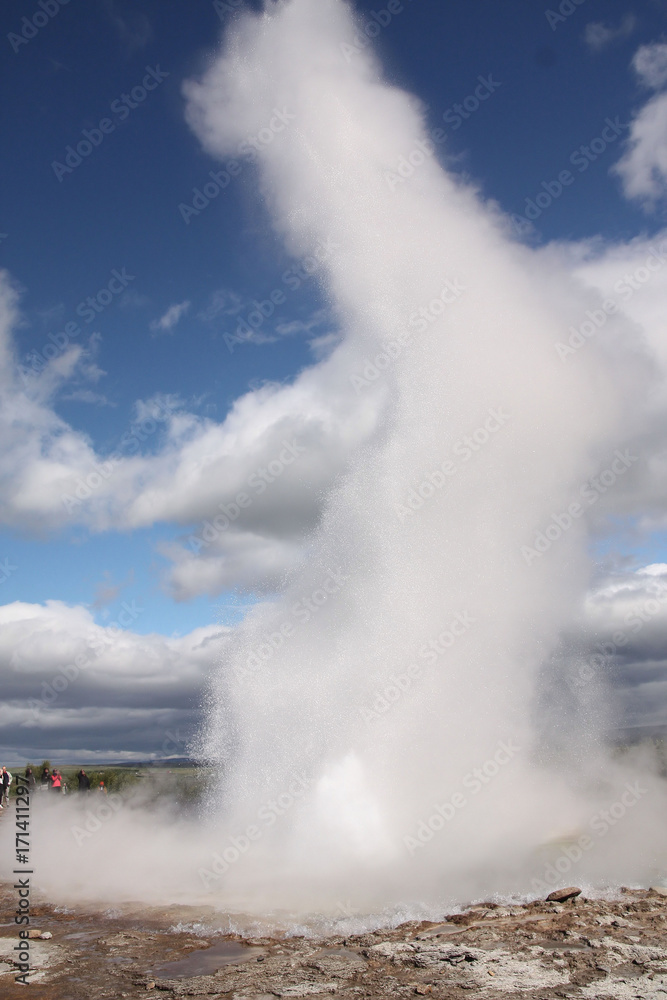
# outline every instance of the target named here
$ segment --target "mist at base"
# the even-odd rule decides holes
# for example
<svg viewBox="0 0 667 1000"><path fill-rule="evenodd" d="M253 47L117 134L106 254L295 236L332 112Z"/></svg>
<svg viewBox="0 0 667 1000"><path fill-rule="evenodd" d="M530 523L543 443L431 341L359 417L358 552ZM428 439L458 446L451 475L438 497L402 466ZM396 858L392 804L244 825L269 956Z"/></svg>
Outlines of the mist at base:
<svg viewBox="0 0 667 1000"><path fill-rule="evenodd" d="M208 718L196 752L221 775L198 819L185 819L131 799L85 838L72 834L82 802L37 803L32 848L37 881L50 898L202 903L298 928L316 919L335 926L436 916L474 899L542 896L558 883L600 887L653 883L667 871L665 784L648 750L614 757L601 737L613 716L612 698L602 687L583 703L565 681L574 656L561 639L580 612L591 576L587 512L581 490L639 430L650 368L633 327L620 313L608 320L606 333L565 365L553 345L599 298L571 278L557 257L516 244L501 213L428 154L424 115L417 100L386 82L370 51L344 55L356 36L354 14L343 0L286 0L234 19L223 47L201 79L185 84L188 121L207 152L224 161L248 135L258 134L279 107L294 117L257 153L257 181L276 232L296 259L333 247L317 273L341 339L325 360L300 374L295 384L343 397L352 391L376 412L376 430L332 490L304 561L275 600L256 606L235 631L208 696ZM57 805L59 820L38 820ZM538 533L548 542L540 552L533 545Z"/></svg>
<svg viewBox="0 0 667 1000"><path fill-rule="evenodd" d="M337 855L298 854L294 847L294 824L308 822L308 790L296 779L291 791L266 800L248 827L231 831L200 798L180 805L174 795L175 775L145 776L136 784L109 795L33 793L30 804L30 868L33 888L51 904L98 909L110 917L124 913L149 919L151 909L169 907L174 923L205 935L222 932L247 936L356 934L413 920L437 920L475 902L517 903L544 897L557 886L578 884L587 896L615 898L621 885L646 887L663 883L667 860L661 828L665 787L665 767L647 746L622 753L579 813L579 825L566 830L556 812L558 793L548 802L555 836L536 844L535 825L514 826L514 835L480 860L480 853L460 851L463 815L470 816L466 831L482 844L489 812L474 782L484 783L484 768L467 782L468 800L451 820L444 795L415 836L420 846L385 856L367 854L362 861L343 842ZM335 798L345 803L347 819L361 831L367 829L368 814L356 798L354 765L346 765ZM14 824L9 820L0 823L3 880L14 880L25 866L13 861ZM458 852L447 874L433 877L434 864L447 852ZM323 779L310 795L330 801L330 783ZM277 851L275 836L281 830L287 850ZM206 783L212 792L218 787L211 773ZM335 810L321 821L336 824Z"/></svg>

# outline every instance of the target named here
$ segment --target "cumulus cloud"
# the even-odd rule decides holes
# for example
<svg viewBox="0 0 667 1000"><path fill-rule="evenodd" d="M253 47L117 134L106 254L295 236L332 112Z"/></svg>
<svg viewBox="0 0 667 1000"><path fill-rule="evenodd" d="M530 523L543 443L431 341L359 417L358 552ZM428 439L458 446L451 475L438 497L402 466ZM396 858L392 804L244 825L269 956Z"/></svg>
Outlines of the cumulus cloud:
<svg viewBox="0 0 667 1000"><path fill-rule="evenodd" d="M595 679L600 680L612 691L616 726L630 735L657 729L664 733L667 717L667 564L659 563L632 570L616 570L605 575L587 597L584 616L585 657L576 665L573 676L579 680L580 689Z"/></svg>
<svg viewBox="0 0 667 1000"><path fill-rule="evenodd" d="M604 22L592 22L586 25L584 36L585 43L594 51L598 52L619 40L630 36L634 31L637 25L637 18L632 14L627 14L617 26Z"/></svg>
<svg viewBox="0 0 667 1000"><path fill-rule="evenodd" d="M120 745L128 754L145 756L163 743L168 732L181 732L181 747L171 753L186 755L188 738L198 726L204 686L226 643L229 630L219 625L200 628L185 636L169 638L155 634L141 635L132 631L144 611L134 600L120 603L114 620L98 626L87 608L52 600L42 604L14 603L0 607L0 689L4 692L0 715L4 746L28 758L51 754L59 759L82 754L108 756Z"/></svg>
<svg viewBox="0 0 667 1000"><path fill-rule="evenodd" d="M653 210L667 193L667 93L657 93L640 109L632 120L626 151L618 163L612 169L621 179L626 197L638 200L647 211ZM643 85L655 90L662 89L667 81L667 45L662 42L640 47L633 60L633 68Z"/></svg>
<svg viewBox="0 0 667 1000"><path fill-rule="evenodd" d="M335 351L324 363L306 369L289 385L266 384L238 398L220 423L187 411L181 400L158 395L136 403L133 419L111 452L98 452L87 435L73 428L55 412L58 398L82 398L80 389L71 387L78 378L98 379L103 373L93 365L89 350L71 342L52 347L38 370L17 364L12 331L20 321L18 296L7 273L0 279L0 354L3 360L0 411L0 519L7 527L40 534L79 524L93 531L127 530L167 522L188 526L196 534L241 492L248 491L252 501L215 545L217 571L212 575L210 557L188 567L188 586L175 582L184 578L186 561L176 544L169 550L175 558L174 583L178 592L193 597L201 573L202 592L211 593L213 577L231 581L230 566L239 568L239 581L262 588L292 566L296 548L316 522L324 494L345 465L350 453L373 430L381 407L383 388L370 385L361 393L353 387L350 376L364 365L364 355L356 349ZM299 449L298 460L281 466L279 477L262 471L278 461L287 444Z"/></svg>
<svg viewBox="0 0 667 1000"><path fill-rule="evenodd" d="M150 327L151 331L156 334L163 333L171 333L175 328L181 319L188 311L191 304L188 299L180 303L172 304L160 318L151 322Z"/></svg>
<svg viewBox="0 0 667 1000"><path fill-rule="evenodd" d="M230 520L224 515L218 515L203 522L198 532L178 542L160 544L160 552L172 562L166 581L168 591L176 601L188 600L204 592L213 597L226 590L237 588L260 593L278 590L285 577L299 565L304 554L303 535L308 523L301 524L292 538L270 538L253 532L235 531L227 534L224 529L216 526L216 516L222 526Z"/></svg>

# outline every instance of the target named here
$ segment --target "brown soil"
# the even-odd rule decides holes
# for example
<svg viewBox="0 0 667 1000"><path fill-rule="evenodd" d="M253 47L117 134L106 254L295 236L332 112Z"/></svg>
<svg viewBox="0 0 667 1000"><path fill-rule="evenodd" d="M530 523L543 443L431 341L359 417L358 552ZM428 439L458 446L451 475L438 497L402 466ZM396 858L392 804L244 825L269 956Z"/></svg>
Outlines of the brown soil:
<svg viewBox="0 0 667 1000"><path fill-rule="evenodd" d="M560 903L540 901L521 906L477 905L440 923L407 923L397 928L343 938L270 937L244 940L237 936L215 933L215 914L180 906L156 909L130 905L104 913L84 908L66 911L33 901L31 929L53 934L49 940L31 939L32 970L28 996L36 1000L95 1000L99 998L152 997L234 998L238 1000L263 1000L275 997L306 997L365 998L427 996L435 998L525 998L579 997L594 1000L667 997L667 897L654 890L622 890L615 901L579 898ZM12 921L16 891L3 884L0 896L7 922L0 926L0 998L24 995L10 956L19 936ZM194 924L208 929L206 938L193 934Z"/></svg>

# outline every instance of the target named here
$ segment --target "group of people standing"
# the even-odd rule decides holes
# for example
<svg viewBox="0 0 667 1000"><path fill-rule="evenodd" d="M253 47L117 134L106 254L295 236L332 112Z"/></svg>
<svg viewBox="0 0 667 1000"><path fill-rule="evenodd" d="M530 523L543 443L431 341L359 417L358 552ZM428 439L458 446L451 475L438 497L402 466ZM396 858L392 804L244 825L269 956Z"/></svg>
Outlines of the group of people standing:
<svg viewBox="0 0 667 1000"><path fill-rule="evenodd" d="M32 767L26 767L24 781L30 791L34 790L38 787L40 791L51 791L63 794L69 791L67 782L58 768L43 766L39 781L39 786ZM13 779L11 773L2 765L0 772L0 810L7 806L10 787ZM85 770L81 769L76 775L79 792L85 793L91 791L91 781ZM107 795L107 790L104 781L100 781L96 790L100 793Z"/></svg>
<svg viewBox="0 0 667 1000"><path fill-rule="evenodd" d="M49 768L44 768L41 779L42 785L50 781L50 786L51 790L62 791L68 791L67 783L63 780L61 773L57 770L52 771L49 776ZM91 790L91 781L85 770L81 769L76 775L78 787L78 792L87 792ZM107 790L104 781L100 781L96 791L106 794Z"/></svg>
<svg viewBox="0 0 667 1000"><path fill-rule="evenodd" d="M68 790L68 786L61 773L57 768L51 769L45 766L42 770L39 783L40 792L49 790L60 793L64 793ZM30 790L36 787L36 780L31 767L27 767L25 773L25 778Z"/></svg>

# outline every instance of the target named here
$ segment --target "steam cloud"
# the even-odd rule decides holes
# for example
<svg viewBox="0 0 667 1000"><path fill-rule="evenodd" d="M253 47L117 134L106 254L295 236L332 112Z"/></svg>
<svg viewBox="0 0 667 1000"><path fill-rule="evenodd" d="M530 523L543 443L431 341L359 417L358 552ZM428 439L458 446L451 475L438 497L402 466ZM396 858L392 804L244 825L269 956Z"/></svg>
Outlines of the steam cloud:
<svg viewBox="0 0 667 1000"><path fill-rule="evenodd" d="M355 17L344 0L287 0L235 19L221 53L201 78L185 85L188 121L206 150L224 162L250 136L272 133L256 154L259 183L276 231L298 259L333 244L317 274L344 336L321 369L325 383L348 378L358 393L382 393L382 420L328 497L305 564L290 576L278 601L256 607L230 640L211 693L210 714L199 752L221 768L222 782L195 842L171 826L150 849L152 869L142 899L164 894L215 901L217 906L259 912L277 908L340 914L342 900L360 912L433 910L491 893L530 893L560 855L547 842L568 834L578 882L649 878L658 862L657 831L663 822L646 772L639 787L634 776L606 760L596 735L606 720L603 702L581 708L562 693L559 640L580 612L588 580L586 483L613 464L638 426L638 396L647 390L648 366L633 343L634 329L619 313L607 321L606 332L565 364L553 347L601 298L572 278L558 255L538 254L512 241L505 217L439 164L428 146L423 112L416 99L385 82L373 54L355 47ZM113 845L110 823L77 850L78 872ZM138 868L121 863L105 890L142 892ZM623 801L623 818L598 835L590 825L602 809ZM154 833L123 812L113 824L140 842Z"/></svg>

